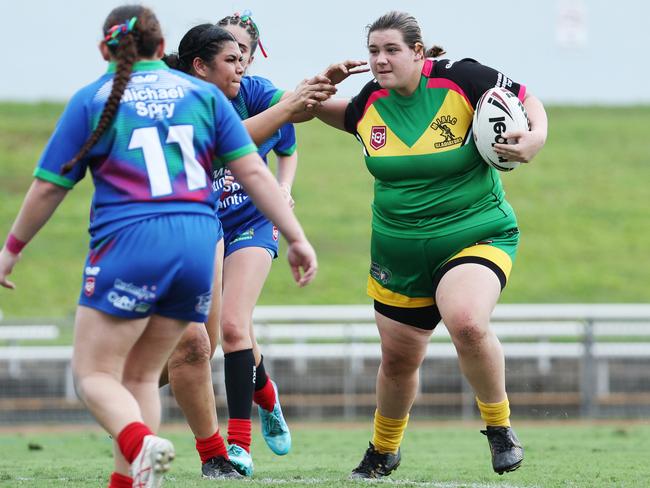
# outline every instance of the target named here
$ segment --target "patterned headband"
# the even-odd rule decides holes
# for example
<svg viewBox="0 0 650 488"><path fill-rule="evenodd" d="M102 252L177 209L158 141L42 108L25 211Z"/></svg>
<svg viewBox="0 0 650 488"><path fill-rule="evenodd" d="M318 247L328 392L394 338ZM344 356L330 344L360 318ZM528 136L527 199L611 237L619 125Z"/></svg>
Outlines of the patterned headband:
<svg viewBox="0 0 650 488"><path fill-rule="evenodd" d="M257 42L264 57L269 58L262 44L260 37L260 31L255 23L252 18L252 14L251 10L246 9L241 15L237 12L233 13L233 17L239 17L242 22L253 27L258 36Z"/></svg>
<svg viewBox="0 0 650 488"><path fill-rule="evenodd" d="M117 46L121 38L125 35L132 31L133 31L137 19L136 15L129 20L122 24L118 24L113 26L108 30L106 35L104 39L107 45L113 46Z"/></svg>

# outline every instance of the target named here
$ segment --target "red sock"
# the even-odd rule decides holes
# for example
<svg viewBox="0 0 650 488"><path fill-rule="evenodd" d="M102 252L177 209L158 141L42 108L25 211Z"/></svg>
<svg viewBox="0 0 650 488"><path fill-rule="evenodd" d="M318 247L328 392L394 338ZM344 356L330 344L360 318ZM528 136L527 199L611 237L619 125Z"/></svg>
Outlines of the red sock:
<svg viewBox="0 0 650 488"><path fill-rule="evenodd" d="M142 447L143 440L146 435L153 435L153 433L144 423L138 422L134 422L127 425L117 436L117 442L121 452L130 465L137 456Z"/></svg>
<svg viewBox="0 0 650 488"><path fill-rule="evenodd" d="M254 392L253 401L267 411L272 411L276 402L276 398L275 391L269 377L267 375L267 381L264 386L260 389Z"/></svg>
<svg viewBox="0 0 650 488"><path fill-rule="evenodd" d="M130 477L113 471L110 478L108 488L132 488L133 483L133 479Z"/></svg>
<svg viewBox="0 0 650 488"><path fill-rule="evenodd" d="M251 436L251 430L252 428L250 419L229 419L228 424L228 444L236 444L244 449L248 452L250 452Z"/></svg>
<svg viewBox="0 0 650 488"><path fill-rule="evenodd" d="M224 442L218 428L217 431L210 437L203 439L196 438L196 448L200 456L202 464L214 457L227 457L227 454Z"/></svg>

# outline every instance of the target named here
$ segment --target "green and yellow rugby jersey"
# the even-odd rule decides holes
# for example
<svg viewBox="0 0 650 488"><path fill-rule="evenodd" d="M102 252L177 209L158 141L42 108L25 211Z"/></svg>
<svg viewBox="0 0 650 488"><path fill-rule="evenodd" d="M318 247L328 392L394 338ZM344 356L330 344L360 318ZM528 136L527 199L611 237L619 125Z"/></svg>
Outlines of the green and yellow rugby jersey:
<svg viewBox="0 0 650 488"><path fill-rule="evenodd" d="M427 238L450 234L483 223L510 216L514 219L513 210L504 198L504 192L498 172L482 160L474 144L472 134L472 119L475 107L481 95L490 88L500 86L510 90L523 101L526 86L514 82L499 72L470 59L456 61L426 59L419 86L411 96L405 97L391 90L383 89L376 80L370 82L350 101L345 114L345 128L362 142L367 167L374 177L373 230L396 237Z"/></svg>

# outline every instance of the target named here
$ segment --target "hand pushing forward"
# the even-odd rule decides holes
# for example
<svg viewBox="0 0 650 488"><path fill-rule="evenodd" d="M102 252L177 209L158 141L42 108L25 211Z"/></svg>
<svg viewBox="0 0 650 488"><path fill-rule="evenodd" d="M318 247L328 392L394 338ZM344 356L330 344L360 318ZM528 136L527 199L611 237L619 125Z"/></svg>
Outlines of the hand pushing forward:
<svg viewBox="0 0 650 488"><path fill-rule="evenodd" d="M351 75L363 73L370 71L370 68L366 67L367 63L366 61L356 60L347 60L340 63L330 65L322 74L324 76L334 85L339 84Z"/></svg>

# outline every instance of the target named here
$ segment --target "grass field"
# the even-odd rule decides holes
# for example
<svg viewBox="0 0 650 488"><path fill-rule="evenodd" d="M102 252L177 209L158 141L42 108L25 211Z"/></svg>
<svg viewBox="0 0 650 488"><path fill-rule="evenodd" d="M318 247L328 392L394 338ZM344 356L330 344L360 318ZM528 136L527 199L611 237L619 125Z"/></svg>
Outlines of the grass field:
<svg viewBox="0 0 650 488"><path fill-rule="evenodd" d="M522 424L517 431L525 446L526 456L523 468L500 477L491 471L486 438L478 433L479 424L442 423L438 424L411 422L402 446L402 465L389 479L379 485L448 488L508 488L539 487L640 488L648 485L648 470L650 425L614 423L602 424ZM346 481L348 473L360 460L370 435L370 421L366 428L355 424L303 424L293 427L294 444L291 453L284 457L274 457L259 436L254 435L253 450L256 471L253 479L241 482L222 482L199 479L199 464L191 435L183 426L169 426L161 432L173 440L178 455L165 486L188 487L227 486L294 487L343 487L366 486L363 482ZM73 428L56 432L37 430L0 432L0 487L104 487L111 470L111 443L106 435L92 427L85 430Z"/></svg>
<svg viewBox="0 0 650 488"><path fill-rule="evenodd" d="M550 131L547 145L534 163L502 176L510 200L517 211L522 234L520 252L502 302L650 302L650 289L647 285L650 265L645 252L650 246L647 206L648 200L650 139L647 135L650 107L606 108L549 107ZM365 286L368 264L372 180L365 168L358 143L350 136L328 128L319 122L298 125L300 164L294 191L296 210L319 254L320 270L317 280L304 290L294 289L284 257L276 262L261 298L261 304L309 304L366 303ZM30 244L13 276L18 288L14 293L0 292L0 306L6 317L64 317L72 315L80 286L80 273L87 246L86 231L91 185L88 177L72 192L44 231ZM4 103L0 105L0 235L4 238L29 185L33 168L63 106L55 104L26 105Z"/></svg>

